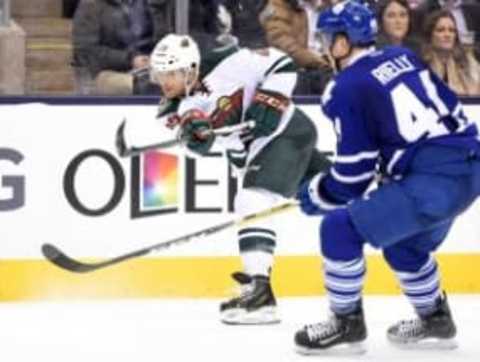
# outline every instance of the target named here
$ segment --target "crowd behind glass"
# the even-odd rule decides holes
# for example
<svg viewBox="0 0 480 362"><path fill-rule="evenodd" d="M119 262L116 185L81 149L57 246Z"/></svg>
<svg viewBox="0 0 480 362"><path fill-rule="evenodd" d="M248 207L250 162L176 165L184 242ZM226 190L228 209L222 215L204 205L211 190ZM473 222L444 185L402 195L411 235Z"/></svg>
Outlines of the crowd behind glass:
<svg viewBox="0 0 480 362"><path fill-rule="evenodd" d="M339 0L189 0L64 0L64 16L72 18L73 66L75 71L76 95L138 95L158 94L160 90L149 82L148 67L150 53L157 41L170 32L187 31L198 43L203 52L216 48L235 45L252 48L277 47L290 55L299 66L299 77L295 95L319 95L333 74L319 44L315 23L318 15L324 8ZM367 0L369 6L376 11L379 28L377 48L393 45L402 45L415 51L457 93L464 96L480 96L480 0ZM0 0L0 21L5 21L8 0Z"/></svg>

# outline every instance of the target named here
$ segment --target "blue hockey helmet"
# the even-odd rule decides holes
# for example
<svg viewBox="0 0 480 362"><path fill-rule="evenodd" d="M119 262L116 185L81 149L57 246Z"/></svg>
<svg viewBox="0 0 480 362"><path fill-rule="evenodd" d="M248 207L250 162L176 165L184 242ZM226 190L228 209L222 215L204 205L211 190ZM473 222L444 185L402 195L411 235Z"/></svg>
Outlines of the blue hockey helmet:
<svg viewBox="0 0 480 362"><path fill-rule="evenodd" d="M317 32L328 39L328 46L330 46L336 34L342 33L346 35L352 45L363 46L370 45L374 43L378 28L375 15L368 7L354 0L341 2L322 12L319 17L317 23Z"/></svg>

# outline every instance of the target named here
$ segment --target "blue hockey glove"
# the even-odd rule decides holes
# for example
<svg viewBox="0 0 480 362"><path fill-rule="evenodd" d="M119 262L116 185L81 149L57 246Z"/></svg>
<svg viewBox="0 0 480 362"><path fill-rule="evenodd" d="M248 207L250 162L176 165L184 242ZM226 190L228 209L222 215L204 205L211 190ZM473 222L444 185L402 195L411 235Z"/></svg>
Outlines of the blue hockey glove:
<svg viewBox="0 0 480 362"><path fill-rule="evenodd" d="M181 122L182 126L180 137L186 140L187 147L192 151L203 155L208 153L215 139L215 135L207 132L213 128L209 118L202 113L197 111L190 111L183 117Z"/></svg>
<svg viewBox="0 0 480 362"><path fill-rule="evenodd" d="M300 207L303 212L308 215L323 215L330 211L343 206L343 204L336 204L331 202L327 200L321 195L319 190L321 181L326 175L322 173L319 173L314 177L310 180L303 183L300 187L298 192L296 196L300 203Z"/></svg>

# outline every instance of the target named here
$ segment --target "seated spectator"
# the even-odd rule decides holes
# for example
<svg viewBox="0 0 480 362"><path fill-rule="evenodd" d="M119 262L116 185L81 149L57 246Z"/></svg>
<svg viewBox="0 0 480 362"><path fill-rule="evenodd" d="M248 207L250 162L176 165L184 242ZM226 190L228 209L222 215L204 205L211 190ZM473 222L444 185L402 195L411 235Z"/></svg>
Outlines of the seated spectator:
<svg viewBox="0 0 480 362"><path fill-rule="evenodd" d="M409 6L411 10L415 10L421 6L427 1L425 0L407 0L409 4Z"/></svg>
<svg viewBox="0 0 480 362"><path fill-rule="evenodd" d="M75 12L77 7L78 7L79 0L63 0L63 8L62 6L63 12L63 17L68 18L73 18Z"/></svg>
<svg viewBox="0 0 480 362"><path fill-rule="evenodd" d="M443 80L459 95L480 95L480 64L475 58L472 51L466 51L460 42L458 33L458 29L453 15L447 10L438 10L427 16L424 33L424 43L422 47L422 57L430 66L437 75Z"/></svg>
<svg viewBox="0 0 480 362"><path fill-rule="evenodd" d="M79 90L81 94L90 93L91 89L83 83L94 80L94 93L104 95L129 95L134 93L134 86L139 75L144 75L148 80L149 55L154 46L152 18L148 4L148 0L81 0L75 13L73 24L74 65L77 69Z"/></svg>
<svg viewBox="0 0 480 362"><path fill-rule="evenodd" d="M259 20L259 16L267 4L267 0L219 0L221 5L225 7L227 19L223 20L223 23L230 23L231 30L231 34L237 38L239 46L253 49L258 48L263 48L268 46L268 44L264 30Z"/></svg>
<svg viewBox="0 0 480 362"><path fill-rule="evenodd" d="M409 4L407 0L381 0L377 5L377 18L379 26L379 32L377 40L377 47L380 48L390 45L403 46L409 48L415 52L419 52L419 43L411 33L411 12Z"/></svg>
<svg viewBox="0 0 480 362"><path fill-rule="evenodd" d="M460 41L465 38L470 39L472 33L474 38L474 49L477 59L480 59L480 2L477 0L423 0L423 3L414 11L415 15L414 28L414 32L421 32L427 16L436 10L443 9L450 11L455 19L457 25Z"/></svg>
<svg viewBox="0 0 480 362"><path fill-rule="evenodd" d="M193 0L189 1L188 28L189 35L193 37L202 51L208 50L218 46L218 38L223 32L223 27L218 16L219 12L219 4L221 0ZM175 17L176 1L172 0L148 0L151 10L153 18L154 34L155 43L170 33L176 33L176 28Z"/></svg>
<svg viewBox="0 0 480 362"><path fill-rule="evenodd" d="M308 1L286 0L269 0L267 5L260 15L260 21L265 30L269 45L280 49L289 54L300 68L297 86L294 94L321 94L326 84L332 75L329 63L319 47L319 42L315 39L316 25L316 19L323 6L322 1L312 0Z"/></svg>

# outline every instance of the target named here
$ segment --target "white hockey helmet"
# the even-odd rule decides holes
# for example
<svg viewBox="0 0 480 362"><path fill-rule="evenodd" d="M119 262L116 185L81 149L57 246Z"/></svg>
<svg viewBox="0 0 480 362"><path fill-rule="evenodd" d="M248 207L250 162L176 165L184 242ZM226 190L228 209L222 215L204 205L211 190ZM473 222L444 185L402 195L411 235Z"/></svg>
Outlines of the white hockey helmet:
<svg viewBox="0 0 480 362"><path fill-rule="evenodd" d="M185 69L186 70L194 70L198 71L200 66L200 54L198 46L194 40L190 36L186 35L169 34L160 40L155 47L150 58L150 63L151 71L158 73L167 72Z"/></svg>

